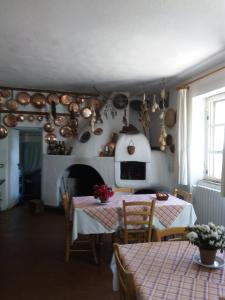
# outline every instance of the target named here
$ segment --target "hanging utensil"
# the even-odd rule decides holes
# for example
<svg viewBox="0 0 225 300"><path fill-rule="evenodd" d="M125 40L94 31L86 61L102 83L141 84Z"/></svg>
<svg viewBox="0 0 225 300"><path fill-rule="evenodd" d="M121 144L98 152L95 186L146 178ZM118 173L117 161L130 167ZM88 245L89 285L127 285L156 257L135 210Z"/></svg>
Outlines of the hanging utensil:
<svg viewBox="0 0 225 300"><path fill-rule="evenodd" d="M5 138L8 134L8 132L7 128L4 127L1 123L1 113L0 115L0 139L1 139Z"/></svg>

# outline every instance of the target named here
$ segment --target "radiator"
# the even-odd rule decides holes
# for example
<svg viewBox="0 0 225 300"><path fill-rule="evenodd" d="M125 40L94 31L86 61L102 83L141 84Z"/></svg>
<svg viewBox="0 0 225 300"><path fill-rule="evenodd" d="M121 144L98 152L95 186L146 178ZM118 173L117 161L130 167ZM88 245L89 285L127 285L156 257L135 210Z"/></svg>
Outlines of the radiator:
<svg viewBox="0 0 225 300"><path fill-rule="evenodd" d="M212 222L216 224L217 225L224 225L225 227L225 198L222 198L219 191L205 187L201 186L196 186L193 191L193 205L197 216L197 220L196 224L207 224L208 222Z"/></svg>

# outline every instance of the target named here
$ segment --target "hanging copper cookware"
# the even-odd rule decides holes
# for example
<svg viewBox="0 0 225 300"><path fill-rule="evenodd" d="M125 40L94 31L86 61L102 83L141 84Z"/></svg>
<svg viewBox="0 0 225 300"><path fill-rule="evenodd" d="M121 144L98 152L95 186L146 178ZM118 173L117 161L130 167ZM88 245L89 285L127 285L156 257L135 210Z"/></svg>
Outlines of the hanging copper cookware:
<svg viewBox="0 0 225 300"><path fill-rule="evenodd" d="M96 128L93 133L98 136L102 134L103 133L103 129L101 128Z"/></svg>
<svg viewBox="0 0 225 300"><path fill-rule="evenodd" d="M3 98L7 98L11 96L11 90L6 89L2 89L0 92L0 94Z"/></svg>
<svg viewBox="0 0 225 300"><path fill-rule="evenodd" d="M88 107L86 107L81 110L81 114L83 118L87 119L91 117L92 113L91 109Z"/></svg>
<svg viewBox="0 0 225 300"><path fill-rule="evenodd" d="M65 126L67 124L67 120L65 116L57 116L54 121L54 124L57 126Z"/></svg>
<svg viewBox="0 0 225 300"><path fill-rule="evenodd" d="M73 136L73 129L69 126L64 126L60 128L60 133L62 137L68 138Z"/></svg>
<svg viewBox="0 0 225 300"><path fill-rule="evenodd" d="M8 129L1 125L1 114L0 116L0 139L2 139L6 137L8 133Z"/></svg>
<svg viewBox="0 0 225 300"><path fill-rule="evenodd" d="M51 105L52 103L59 104L60 100L59 96L55 93L52 93L48 95L47 99L47 103Z"/></svg>
<svg viewBox="0 0 225 300"><path fill-rule="evenodd" d="M46 99L44 95L40 93L37 93L33 95L31 101L32 105L37 108L43 108L46 104Z"/></svg>
<svg viewBox="0 0 225 300"><path fill-rule="evenodd" d="M8 127L16 127L17 123L17 117L15 115L11 114L6 114L8 115L5 115L3 119L3 123Z"/></svg>
<svg viewBox="0 0 225 300"><path fill-rule="evenodd" d="M43 115L39 115L36 117L39 122L41 122L43 119Z"/></svg>
<svg viewBox="0 0 225 300"><path fill-rule="evenodd" d="M29 115L28 114L27 119L29 122L33 122L35 119L34 115Z"/></svg>
<svg viewBox="0 0 225 300"><path fill-rule="evenodd" d="M20 114L21 115L17 115L17 121L19 122L23 122L25 119L24 115Z"/></svg>
<svg viewBox="0 0 225 300"><path fill-rule="evenodd" d="M68 110L69 112L78 113L80 109L79 104L75 102L71 102L68 107Z"/></svg>
<svg viewBox="0 0 225 300"><path fill-rule="evenodd" d="M61 104L66 105L66 106L70 104L74 99L73 96L69 95L64 94L66 95L62 95L60 99Z"/></svg>
<svg viewBox="0 0 225 300"><path fill-rule="evenodd" d="M45 135L45 142L49 144L54 144L55 143L57 139L56 140L56 135L53 133L49 133Z"/></svg>
<svg viewBox="0 0 225 300"><path fill-rule="evenodd" d="M16 111L17 109L17 102L15 100L9 99L11 100L7 100L5 104L6 108L11 111Z"/></svg>
<svg viewBox="0 0 225 300"><path fill-rule="evenodd" d="M44 126L44 130L47 132L53 132L55 128L53 124L49 122L47 122Z"/></svg>
<svg viewBox="0 0 225 300"><path fill-rule="evenodd" d="M30 99L31 99L30 95L26 92L20 92L18 93L16 98L18 103L22 105L26 105L30 103Z"/></svg>

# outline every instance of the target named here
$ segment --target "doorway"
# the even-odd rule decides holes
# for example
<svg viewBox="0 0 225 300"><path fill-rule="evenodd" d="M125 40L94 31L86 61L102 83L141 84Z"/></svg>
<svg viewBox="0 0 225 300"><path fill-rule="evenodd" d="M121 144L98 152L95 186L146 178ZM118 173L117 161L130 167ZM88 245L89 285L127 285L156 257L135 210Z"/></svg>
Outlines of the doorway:
<svg viewBox="0 0 225 300"><path fill-rule="evenodd" d="M20 201L22 202L33 199L41 199L41 177L42 155L42 133L41 129L26 129L28 128L20 130L19 142L20 140L20 161L19 165L20 169L19 181L19 185Z"/></svg>

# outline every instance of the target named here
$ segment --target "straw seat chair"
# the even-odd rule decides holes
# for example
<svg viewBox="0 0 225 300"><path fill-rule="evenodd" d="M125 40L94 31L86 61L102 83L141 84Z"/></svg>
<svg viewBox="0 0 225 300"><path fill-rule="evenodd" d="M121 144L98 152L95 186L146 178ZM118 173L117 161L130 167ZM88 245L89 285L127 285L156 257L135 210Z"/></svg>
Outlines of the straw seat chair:
<svg viewBox="0 0 225 300"><path fill-rule="evenodd" d="M124 226L121 230L120 236L124 243L126 244L130 242L150 242L152 235L152 224L155 205L155 200L149 201L135 201L127 202L123 199L123 218Z"/></svg>
<svg viewBox="0 0 225 300"><path fill-rule="evenodd" d="M167 228L162 230L156 229L154 231L154 236L155 236L154 240L158 241L158 242L163 240L170 241L175 241L188 240L186 237L186 236L189 231L187 227L170 227L172 228Z"/></svg>
<svg viewBox="0 0 225 300"><path fill-rule="evenodd" d="M120 257L118 244L114 243L113 247L114 249L114 253L117 267L119 284L120 299L129 300L136 300L136 295L134 283L133 275L124 268L122 261Z"/></svg>
<svg viewBox="0 0 225 300"><path fill-rule="evenodd" d="M190 192L185 191L179 188L175 188L174 191L173 195L176 197L186 201L187 202L192 203L192 193Z"/></svg>
<svg viewBox="0 0 225 300"><path fill-rule="evenodd" d="M132 188L126 187L123 187L119 188L113 188L113 192L116 193L122 193L127 194L125 193L133 194L134 193L134 189Z"/></svg>
<svg viewBox="0 0 225 300"><path fill-rule="evenodd" d="M68 262L70 258L70 254L73 253L92 253L94 260L97 265L98 261L98 258L96 252L96 246L95 235L87 235L79 236L77 240L73 242L72 239L72 231L73 223L71 219L71 204L69 198L68 192L63 193L63 204L65 217L66 233L65 261Z"/></svg>

